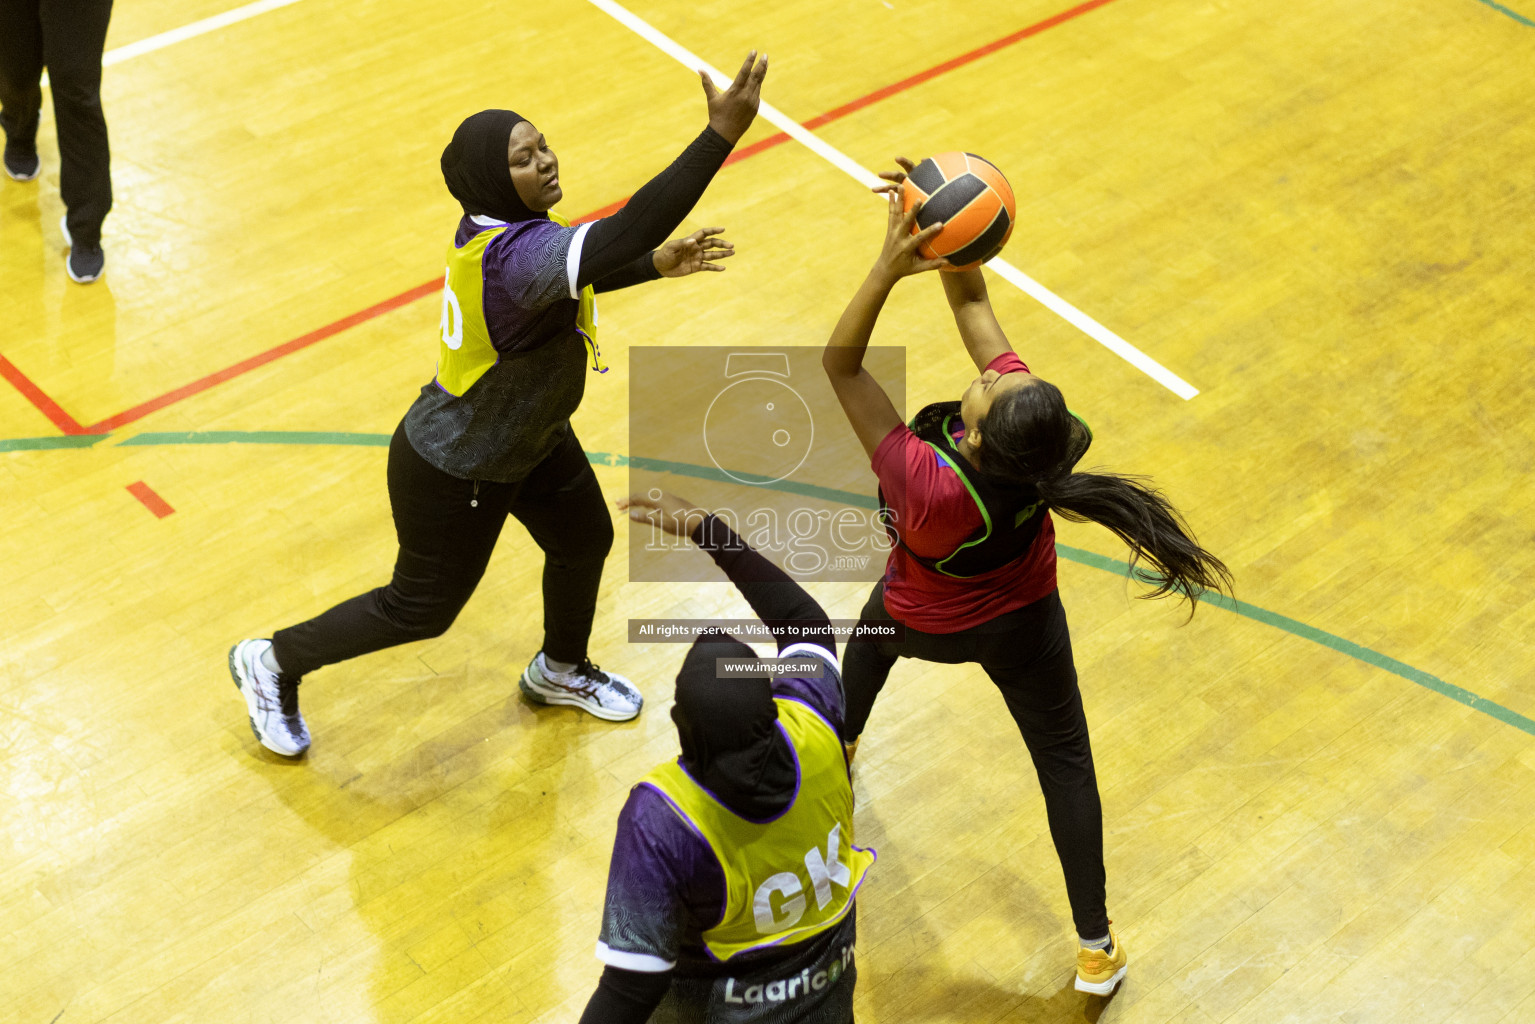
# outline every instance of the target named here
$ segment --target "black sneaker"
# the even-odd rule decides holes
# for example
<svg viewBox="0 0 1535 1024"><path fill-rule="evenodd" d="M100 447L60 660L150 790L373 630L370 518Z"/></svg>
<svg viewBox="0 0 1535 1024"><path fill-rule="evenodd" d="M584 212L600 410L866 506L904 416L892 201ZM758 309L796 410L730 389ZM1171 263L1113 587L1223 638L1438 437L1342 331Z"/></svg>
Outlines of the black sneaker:
<svg viewBox="0 0 1535 1024"><path fill-rule="evenodd" d="M99 244L93 247L75 246L67 226L67 215L61 219L61 229L65 240L70 249L65 268L70 278L77 283L89 283L98 279L104 272L104 253Z"/></svg>
<svg viewBox="0 0 1535 1024"><path fill-rule="evenodd" d="M37 178L40 172L40 160L34 147L24 147L8 138L4 148L3 163L6 174L13 179L19 181L29 181Z"/></svg>

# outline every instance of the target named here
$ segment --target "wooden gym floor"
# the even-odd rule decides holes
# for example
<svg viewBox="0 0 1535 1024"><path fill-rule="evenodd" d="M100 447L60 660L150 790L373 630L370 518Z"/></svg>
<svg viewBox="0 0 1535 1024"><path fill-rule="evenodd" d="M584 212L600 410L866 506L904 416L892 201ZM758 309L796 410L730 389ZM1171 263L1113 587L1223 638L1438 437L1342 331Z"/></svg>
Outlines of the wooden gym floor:
<svg viewBox="0 0 1535 1024"><path fill-rule="evenodd" d="M1527 0L1303 0L1281 5L1212 0L780 0L772 4L631 0L633 14L720 68L757 46L773 55L765 99L864 169L950 147L982 153L1007 171L1021 199L1008 261L1199 390L1185 401L995 274L991 295L1017 349L1095 425L1099 463L1156 477L1237 575L1241 605L1198 611L1141 602L1112 565L1124 551L1105 530L1063 524L1061 572L1104 793L1110 908L1131 954L1129 979L1110 1002L1072 992L1071 924L1032 769L996 695L978 671L903 663L876 711L858 760L859 836L882 854L860 904L859 1021L1528 1022L1535 1012L1535 547L1530 224L1535 222L1535 7ZM629 584L622 528L602 594L592 656L636 679L651 701L639 721L619 726L519 701L514 679L539 642L536 552L510 527L479 593L447 636L321 671L302 690L315 747L301 764L259 750L224 666L225 650L385 580L393 554L382 444L434 366L441 258L457 216L436 164L456 122L481 106L511 106L535 120L561 156L569 217L610 209L670 159L705 119L697 79L598 0L458 5L300 0L113 62L104 75L116 189L105 280L80 288L64 277L53 121L44 115L40 182L0 181L0 764L0 1003L17 1023L574 1021L600 972L593 955L615 814L633 780L676 750L667 697L682 647L625 643L627 618L746 613L727 585ZM626 492L628 351L636 345L820 345L878 249L881 211L836 165L760 121L686 225L725 224L741 250L727 272L615 294L602 302L607 377L592 377L576 424L609 497ZM902 284L875 342L907 346L910 405L955 395L970 375L934 279ZM235 0L120 0L107 46L113 51L221 13ZM865 585L814 586L835 616L855 617Z"/></svg>

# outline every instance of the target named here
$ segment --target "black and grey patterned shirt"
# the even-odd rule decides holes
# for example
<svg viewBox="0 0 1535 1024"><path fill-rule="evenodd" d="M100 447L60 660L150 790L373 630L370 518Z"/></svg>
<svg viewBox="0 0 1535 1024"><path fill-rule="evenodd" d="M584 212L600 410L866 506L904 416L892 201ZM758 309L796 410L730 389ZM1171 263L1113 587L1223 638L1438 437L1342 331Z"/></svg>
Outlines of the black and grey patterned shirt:
<svg viewBox="0 0 1535 1024"><path fill-rule="evenodd" d="M575 326L579 304L576 286L581 244L590 225L566 228L548 220L529 220L511 224L487 245L483 257L483 315L499 359L461 396L451 395L434 380L426 385L404 419L405 434L417 452L437 469L463 479L511 483L524 478L562 439L585 391L585 341ZM479 232L503 226L492 218L465 216L458 226L454 245L462 247Z"/></svg>

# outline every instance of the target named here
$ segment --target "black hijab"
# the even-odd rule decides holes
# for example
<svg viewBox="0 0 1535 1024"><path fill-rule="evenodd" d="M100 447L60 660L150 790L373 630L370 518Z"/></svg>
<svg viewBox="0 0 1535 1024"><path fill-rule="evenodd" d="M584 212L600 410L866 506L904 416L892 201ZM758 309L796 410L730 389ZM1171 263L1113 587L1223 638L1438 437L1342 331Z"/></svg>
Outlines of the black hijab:
<svg viewBox="0 0 1535 1024"><path fill-rule="evenodd" d="M466 214L487 216L506 222L548 218L546 213L537 213L528 208L519 196L511 179L508 163L509 140L514 126L526 119L510 110L490 109L473 114L461 123L441 156L441 168L449 191L460 203Z"/></svg>
<svg viewBox="0 0 1535 1024"><path fill-rule="evenodd" d="M755 822L771 820L785 811L794 797L799 778L796 758L778 724L777 708L773 701L769 680L762 677L723 680L716 678L715 658L756 658L754 652L745 644L722 633L706 633L698 638L688 652L676 681L676 695L672 715L681 739L682 763L692 778L735 813Z"/></svg>

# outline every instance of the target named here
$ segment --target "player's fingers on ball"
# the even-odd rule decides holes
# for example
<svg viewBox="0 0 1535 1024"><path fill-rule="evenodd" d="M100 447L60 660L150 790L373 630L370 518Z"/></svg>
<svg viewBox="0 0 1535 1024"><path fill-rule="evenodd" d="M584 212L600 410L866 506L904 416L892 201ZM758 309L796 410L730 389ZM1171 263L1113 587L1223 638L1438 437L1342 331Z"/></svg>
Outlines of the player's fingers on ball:
<svg viewBox="0 0 1535 1024"><path fill-rule="evenodd" d="M938 222L924 228L915 234L914 238L919 242L925 241L940 233L944 226L943 222Z"/></svg>
<svg viewBox="0 0 1535 1024"><path fill-rule="evenodd" d="M908 173L914 169L916 165L911 159L903 156L898 156L894 158L896 163L902 167Z"/></svg>

